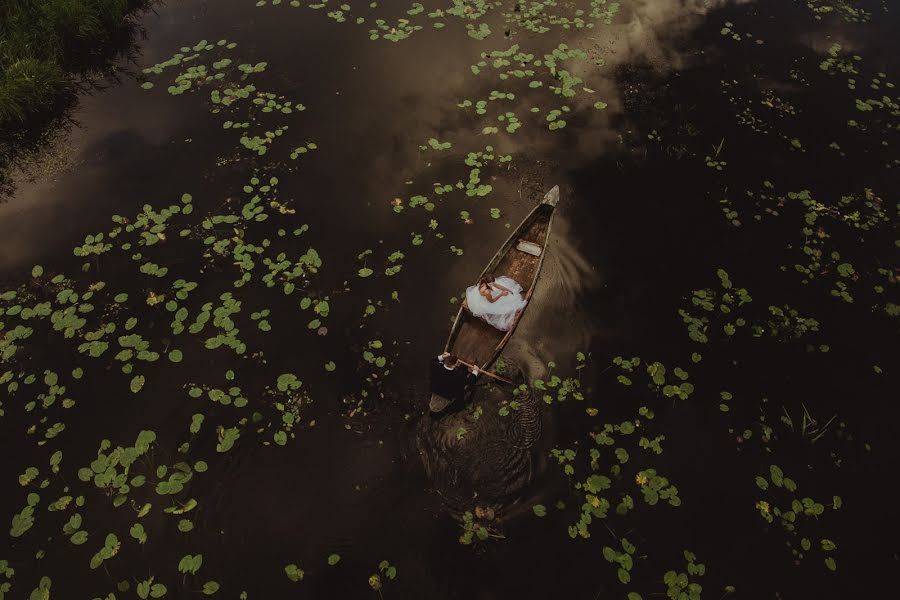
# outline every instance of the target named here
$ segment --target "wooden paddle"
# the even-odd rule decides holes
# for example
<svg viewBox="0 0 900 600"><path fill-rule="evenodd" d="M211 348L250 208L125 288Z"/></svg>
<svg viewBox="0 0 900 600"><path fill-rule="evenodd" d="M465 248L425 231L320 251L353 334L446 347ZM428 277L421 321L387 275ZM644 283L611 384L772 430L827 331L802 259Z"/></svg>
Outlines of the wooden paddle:
<svg viewBox="0 0 900 600"><path fill-rule="evenodd" d="M478 367L480 373L484 374L492 378L511 385L515 385L512 381L495 374L489 371L481 369L482 368ZM459 359L456 360L460 363L471 368L475 368L476 366Z"/></svg>

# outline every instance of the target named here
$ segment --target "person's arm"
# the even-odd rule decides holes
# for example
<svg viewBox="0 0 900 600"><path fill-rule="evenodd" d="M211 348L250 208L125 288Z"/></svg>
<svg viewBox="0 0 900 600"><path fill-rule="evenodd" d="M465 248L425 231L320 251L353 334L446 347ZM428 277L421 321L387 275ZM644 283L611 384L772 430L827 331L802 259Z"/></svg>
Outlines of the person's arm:
<svg viewBox="0 0 900 600"><path fill-rule="evenodd" d="M493 293L491 295L491 302L495 302L501 298L511 293L509 289L495 282L491 282L490 286L500 291L500 292L495 299Z"/></svg>
<svg viewBox="0 0 900 600"><path fill-rule="evenodd" d="M508 291L502 291L501 289L501 293L497 296L495 298L493 292L490 293L486 299L489 303L494 303L502 297L506 295L507 295ZM491 288L489 285L488 289L491 290ZM495 284L490 284L493 285Z"/></svg>
<svg viewBox="0 0 900 600"><path fill-rule="evenodd" d="M480 373L479 367L474 366L468 374L466 380L467 385L472 385L477 379Z"/></svg>

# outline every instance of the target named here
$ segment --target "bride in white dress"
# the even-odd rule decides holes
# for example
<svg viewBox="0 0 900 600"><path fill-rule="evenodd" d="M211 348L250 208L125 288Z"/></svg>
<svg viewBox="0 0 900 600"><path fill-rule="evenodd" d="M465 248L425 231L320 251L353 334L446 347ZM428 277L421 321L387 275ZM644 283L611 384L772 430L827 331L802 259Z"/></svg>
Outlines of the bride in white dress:
<svg viewBox="0 0 900 600"><path fill-rule="evenodd" d="M503 331L509 331L515 322L518 315L527 303L522 294L523 287L510 277L502 276L495 278L489 276L482 278L477 284L467 288L464 306L475 316L480 318L497 329Z"/></svg>

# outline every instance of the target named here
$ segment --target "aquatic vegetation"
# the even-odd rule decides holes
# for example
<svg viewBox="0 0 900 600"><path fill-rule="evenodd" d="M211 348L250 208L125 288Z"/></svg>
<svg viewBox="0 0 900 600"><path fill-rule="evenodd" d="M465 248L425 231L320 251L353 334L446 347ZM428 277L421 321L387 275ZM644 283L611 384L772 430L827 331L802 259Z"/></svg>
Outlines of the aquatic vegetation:
<svg viewBox="0 0 900 600"><path fill-rule="evenodd" d="M673 506L678 506L682 503L678 495L678 491L676 487L670 483L666 477L658 475L655 469L648 469L639 472L635 477L635 481L639 486L645 501L651 506L657 504L660 500L664 500L669 504Z"/></svg>
<svg viewBox="0 0 900 600"><path fill-rule="evenodd" d="M806 5L813 14L816 20L820 20L824 17L833 14L838 15L843 21L854 23L865 23L871 19L872 13L861 7L854 6L851 0L806 0Z"/></svg>
<svg viewBox="0 0 900 600"><path fill-rule="evenodd" d="M632 457L643 454L658 455L663 451L661 443L666 437L658 434L651 439L645 435L635 435L656 417L648 407L640 407L636 419L602 424L591 432L587 454L579 458L579 452L571 448L553 448L549 454L563 469L564 474L572 481L573 490L579 494L581 510L578 522L567 527L570 538L591 538L591 526L594 522L625 516L636 507L631 493L635 484L648 506L655 506L662 500L675 508L681 504L677 489L666 477L659 475L654 468L637 468L626 475L632 464ZM626 550L623 554L613 550L604 550L604 556L610 562L618 562L620 566L619 579L626 584L630 579L630 555L634 552ZM617 357L616 362L627 372L636 371L641 362L638 357L626 360ZM582 366L586 358L582 353L578 353L578 366ZM654 363L653 374L659 379L658 363ZM580 469L587 473L580 478L575 476ZM535 388L540 389L544 382L534 382ZM596 410L588 415L597 416Z"/></svg>
<svg viewBox="0 0 900 600"><path fill-rule="evenodd" d="M496 517L493 509L476 506L474 512L466 511L462 516L462 520L461 525L463 532L459 537L459 543L463 545L471 545L491 539L501 539L504 537L500 532L492 523Z"/></svg>
<svg viewBox="0 0 900 600"><path fill-rule="evenodd" d="M689 336L692 341L706 344L709 340L708 334L712 324L720 325L722 333L728 336L733 336L739 328L744 327L747 323L746 319L739 316L731 320L732 312L753 301L746 288L734 288L727 272L722 269L717 269L717 275L720 283L721 291L708 288L693 291L691 299L691 309L679 309L678 313L687 326ZM697 308L704 312L696 313Z"/></svg>
<svg viewBox="0 0 900 600"><path fill-rule="evenodd" d="M484 0L451 0L450 6L428 10L421 2L412 2L410 8L404 11L405 16L392 21L375 16L381 7L379 3L362 1L352 3L348 0L333 10L324 11L328 17L339 23L351 22L357 25L374 22L376 27L368 29L370 41L385 39L392 42L397 42L407 39L416 32L423 30L429 20L433 29L444 29L451 20L461 21L468 36L477 41L485 40L493 34L490 26L491 14L499 12L505 37L512 37L522 33L542 34L555 30L568 30L591 29L598 23L610 24L620 8L620 3L603 0L590 0L589 9L580 7L575 3L560 3L554 0L509 3ZM322 10L329 7L328 0L314 1L304 5L312 9ZM260 7L281 5L283 0L257 0L255 6ZM293 0L286 5L296 8L304 6L299 0ZM365 10L368 16L361 16Z"/></svg>
<svg viewBox="0 0 900 600"><path fill-rule="evenodd" d="M13 578L15 574L15 570L9 566L8 560L0 560L0 576L3 576L5 580L0 585L0 593L4 594L8 594L12 588L12 585L9 580Z"/></svg>
<svg viewBox="0 0 900 600"><path fill-rule="evenodd" d="M855 94L847 94L846 101L853 104L856 114L846 122L846 126L863 134L877 133L882 136L881 145L885 146L887 137L897 130L900 113L900 96L895 91L893 97L890 90L895 90L896 86L883 71L865 73L861 56L857 54L847 55L840 44L834 42L827 51L828 57L820 61L819 68L831 77L841 74L847 76L846 81L848 92L859 92L859 97ZM871 95L865 98L864 94ZM869 83L865 85L867 78Z"/></svg>
<svg viewBox="0 0 900 600"><path fill-rule="evenodd" d="M460 108L467 109L474 108L475 115L488 115L489 107L501 102L514 101L518 96L532 98L535 94L528 91L539 92L546 89L557 96L575 101L581 97L594 94L594 90L585 86L583 78L575 74L576 70L585 68L580 63L588 62L588 53L561 42L557 47L541 56L522 49L519 44L513 44L506 49L480 53L481 60L471 65L470 70L476 76L486 74L497 79L496 85L507 89L493 89L485 99L472 100L466 99L457 104ZM549 110L543 120L551 131L564 128L566 124L565 116L574 109L567 103ZM514 112L500 108L494 119L504 125L506 132L513 134L525 124ZM499 133L499 127L491 125L481 126L482 135ZM529 111L532 117L528 120L542 122L538 115L543 110L535 105ZM602 101L592 101L594 108L601 110L608 106Z"/></svg>
<svg viewBox="0 0 900 600"><path fill-rule="evenodd" d="M788 537L787 544L796 560L801 560L813 549L810 537L801 534L814 528L806 523L811 518L819 522L827 509L825 505L809 497L799 497L797 483L785 474L779 466L771 464L768 473L769 477L757 476L755 480L757 487L764 492L769 492L764 499L757 500L755 506L761 517L770 524L777 520ZM832 571L836 570L836 560L831 554L838 547L831 539L821 538L819 546L824 556L823 561L827 569ZM841 497L834 495L829 508L833 511L839 510L843 503ZM776 505L779 497L789 508Z"/></svg>
<svg viewBox="0 0 900 600"><path fill-rule="evenodd" d="M623 537L620 541L623 551L620 552L609 546L604 546L602 550L604 559L608 562L618 564L617 575L621 583L626 584L630 582L631 578L630 572L633 566L633 556L637 548Z"/></svg>
<svg viewBox="0 0 900 600"><path fill-rule="evenodd" d="M803 317L793 308L788 305L782 307L770 306L769 311L773 317L766 324L768 328L768 336L783 339L799 339L819 330L819 323L816 319ZM762 335L764 331L763 327L759 325L753 325L755 335Z"/></svg>
<svg viewBox="0 0 900 600"><path fill-rule="evenodd" d="M727 527L691 531L703 548L729 535L747 535L760 547L759 563L813 559L818 570L836 571L840 552L856 551L843 532L840 468L863 463L871 448L853 428L859 417L831 407L820 391L843 376L868 392L867 377L889 387L889 361L861 342L854 362L844 330L869 319L881 328L900 313L893 299L896 207L875 175L870 183L849 173L852 157L867 156L866 177L890 167L898 104L889 76L835 45L822 56L809 47L784 69L771 70L767 53L784 56L786 36L759 38L731 6L726 30L707 20L712 46L736 64L702 88L687 67L655 75L644 88L620 86L623 69L604 74L592 28L615 18L619 3L542 1L409 3L259 0L259 7L318 9L320 23L358 35L364 47L380 51L413 37L466 43L460 55L480 57L456 73L477 89L433 129L416 129L402 147L424 163L401 184L372 198L348 198L336 213L296 191L309 183L296 165L341 147L340 138L320 149L298 126L312 110L276 88L285 67L239 51L233 42L200 40L143 73L144 93L209 113L218 167L180 184L193 193L156 192L151 205L121 209L107 229L77 239L73 269L51 257L0 292L0 417L17 447L8 531L16 543L0 563L0 596L11 593L14 564L36 598L50 594L51 580L33 575L44 554L94 572L109 598L135 591L139 598L227 594L242 598L298 588L316 577L343 576L364 593L408 593L381 549L307 542L270 562L246 591L208 536L233 544L232 529L209 507L230 506L234 472L265 475L273 457L304 456L303 436L316 426L338 442L314 462L355 478L338 492L370 501L371 484L342 462L343 435L359 440L376 469L389 432L418 418L420 385L406 386L397 374L416 365L420 334L441 323L414 312L425 264L440 273L483 252L482 240L516 212L516 187L524 201L543 180L528 161L549 138L578 139L586 121L611 106L591 88L621 92L608 119L622 149L633 143L656 172L616 149L601 165L615 187L626 172L630 193L642 177L682 171L706 202L643 212L640 223L695 227L672 247L672 281L643 268L637 277L651 286L673 283L674 308L654 289L664 315L641 314L653 336L652 352L629 347L643 332L609 333L593 350L608 354L596 370L583 352L549 364L494 404L477 401L444 433L449 449L471 449L485 427L518 423L529 410L543 410L560 425L533 464L551 463L550 475L516 514L480 499L459 506L459 543L473 547L506 536L515 544L526 526L573 539L572 563L594 569L597 589L621 584L628 600L665 595L675 600L736 591L721 578L721 557L702 563L681 543L682 523L703 522L721 508ZM630 249L597 262L630 303L629 277L615 266L640 264ZM828 168L852 178L845 188L829 191L802 166L825 154ZM654 95L682 77L700 91L687 97ZM613 214L642 200L630 195L601 205ZM780 163L766 179L747 152ZM667 118L654 121L633 108L637 96ZM305 509L259 517L309 523ZM384 211L403 230L384 229L367 207ZM696 248L694 238L728 245L717 259L713 247ZM734 128L709 118L719 102ZM761 580L743 594L762 596L773 588ZM750 52L751 68L744 72L734 45ZM581 205L572 228L593 227ZM735 490L742 501L722 506L722 490ZM606 234L633 226L620 214ZM75 427L102 413L96 428ZM147 562L133 571L136 552ZM754 260L735 258L746 247ZM707 236L719 224L726 235ZM376 538L385 532L370 519Z"/></svg>
<svg viewBox="0 0 900 600"><path fill-rule="evenodd" d="M299 568L296 564L291 563L286 566L284 570L287 576L290 580L295 582L300 581L304 578L305 574L304 570Z"/></svg>
<svg viewBox="0 0 900 600"><path fill-rule="evenodd" d="M378 567L379 572L390 581L396 580L397 575L397 568L388 561L383 559L379 564ZM380 585L382 580L378 574L376 574L371 577L377 577ZM374 589L376 587L371 585L372 579L370 576L370 586Z"/></svg>
<svg viewBox="0 0 900 600"><path fill-rule="evenodd" d="M854 194L842 196L839 202L827 205L815 199L808 190L786 194L786 201L802 204L803 212L797 216L803 219L801 232L804 261L795 263L792 268L801 278L801 283L808 284L818 279L829 280L829 295L848 303L854 302L852 291L864 279L871 281L878 276L883 276L883 272L877 264L864 267L848 262L841 253L841 248L835 245L836 238L844 239L848 235L855 236L860 244L864 244L865 233L884 227L891 217L882 200L871 189L866 189L863 194ZM878 284L870 283L877 294ZM788 266L782 266L782 270L788 271Z"/></svg>
<svg viewBox="0 0 900 600"><path fill-rule="evenodd" d="M369 39L374 41L382 38L392 42L398 42L409 37L416 31L422 30L423 26L411 23L409 19L401 18L392 25L383 19L378 19L374 20L375 28L369 29Z"/></svg>
<svg viewBox="0 0 900 600"><path fill-rule="evenodd" d="M829 48L827 52L829 58L825 59L819 64L819 68L823 71L833 74L837 71L846 74L858 75L859 71L857 70L856 63L862 60L862 57L858 55L853 55L852 60L841 56L842 45L838 43L833 43Z"/></svg>
<svg viewBox="0 0 900 600"><path fill-rule="evenodd" d="M714 169L718 171L722 171L727 165L727 161L718 159L718 154L716 154L715 157L706 156L704 159L707 167Z"/></svg>
<svg viewBox="0 0 900 600"><path fill-rule="evenodd" d="M581 389L581 381L580 376L562 378L553 373L557 363L551 361L548 365L548 379L535 379L530 383L533 390L543 392L542 399L547 405L555 402L564 402L570 398L581 401L585 399ZM576 357L577 364L576 371L580 371L586 365L587 357L583 352L577 352ZM515 397L525 392L527 388L522 385L512 393Z"/></svg>
<svg viewBox="0 0 900 600"><path fill-rule="evenodd" d="M504 11L503 16L511 37L523 30L532 33L541 34L550 32L555 28L566 30L592 29L598 21L609 25L620 7L620 3L603 0L591 0L588 10L579 6L566 3L559 3L554 0L537 1L516 3L513 9Z"/></svg>
<svg viewBox="0 0 900 600"><path fill-rule="evenodd" d="M155 582L155 577L151 575L151 577L136 584L136 592L139 598L145 600L148 598L161 598L165 596L167 592L167 588L164 584Z"/></svg>
<svg viewBox="0 0 900 600"><path fill-rule="evenodd" d="M222 129L241 131L253 127L256 132L243 131L238 140L242 147L258 156L264 156L277 140L288 130L289 126L282 123L266 125L267 116L273 114L282 117L306 110L305 106L276 93L259 90L253 83L245 83L251 76L262 73L267 69L268 63L239 63L228 56L238 45L223 38L212 44L204 39L191 46L183 47L169 59L142 70L145 75L163 75L168 70L174 70L173 84L167 87L169 94L178 95L209 87L210 113L223 114L229 118L222 123ZM290 158L295 159L318 146L311 142L295 148L290 152ZM152 82L148 80L143 87L148 90L153 88Z"/></svg>
<svg viewBox="0 0 900 600"><path fill-rule="evenodd" d="M148 205L132 217L114 216L112 230L89 235L72 253L85 260L81 275L54 274L37 265L30 272L36 286L23 286L0 294L1 333L0 363L6 369L0 376L13 401L34 394L38 401L20 402L25 414L43 412L26 434L42 433L40 447L65 432L65 423L47 419L55 413L74 409L78 404L67 389L94 370L89 365L72 367L71 376L47 369L38 377L25 367L32 352L23 345L38 330L57 337L76 355L108 367L117 364L127 377L124 387L139 396L155 383L149 369L164 355L173 367L188 361L192 352L229 347L238 357L251 354L239 335L243 318L263 332L270 329L271 309L246 310L236 291L249 285L260 291L273 288L287 296L300 288L304 294L300 309L312 308L321 320L329 315L329 297L310 288L308 278L323 266L314 248L298 255L289 244L268 239L259 224L283 220L283 238L292 230L294 240L309 228L297 222L290 204L277 198L277 177L253 178L244 186L245 202L234 196L223 204L224 212L197 211L191 194L161 209ZM105 496L114 508L130 506L139 520L154 512L183 515L195 509L199 501L187 495L195 475L210 469L203 459L177 459L168 465L146 459L158 442L154 431L141 431L133 446L114 446L104 439L91 466L79 468L77 481L92 485L78 494L65 485L48 507L62 515L62 529L72 547L91 543L96 533L84 528L81 512L68 512ZM224 388L204 383L187 385L188 396L239 411L250 407L249 397L257 398L252 421L256 434L266 434L278 446L294 438L302 407L311 400L297 377L287 373L262 394L246 392L234 383L234 371L228 370ZM123 532L109 532L95 548L89 567L97 568L118 556L124 543L154 544L155 535L144 520L127 524ZM211 424L216 453L227 453L251 434L248 418L229 422ZM31 492L26 505L14 516L10 533L15 537L28 535L36 520L40 495ZM142 283L122 291L96 279L92 273L117 267L140 274ZM205 267L187 277L166 258L173 252L207 257ZM198 343L159 341L147 329L161 315L172 338L196 337ZM138 597L164 597L168 588L152 577L137 584ZM202 554L188 554L177 563L179 572L194 575L202 568ZM234 279L234 292L210 286L205 270ZM207 409L192 416L189 431L195 436L213 413ZM41 475L36 468L20 475L20 483L27 487ZM61 474L62 451L50 455L50 471ZM196 69L181 87L199 85L203 78ZM211 579L202 585L205 595L218 592L219 583ZM193 531L194 522L183 518L176 523L179 532ZM50 494L61 483L42 482ZM184 442L178 452L188 454L191 444ZM172 499L158 503L152 496ZM258 64L244 73L261 70Z"/></svg>
<svg viewBox="0 0 900 600"><path fill-rule="evenodd" d="M427 145L420 145L420 149L425 150L430 147L433 150L443 150L448 149L453 145L449 142L441 142L435 138L430 138L427 143Z"/></svg>
<svg viewBox="0 0 900 600"><path fill-rule="evenodd" d="M683 572L677 572L673 570L667 571L663 577L663 581L668 587L666 594L671 600L700 600L703 587L699 584L690 580L690 576L702 577L705 573L706 569L704 563L696 563L696 555L688 550L684 550L684 558L686 562L687 573Z"/></svg>

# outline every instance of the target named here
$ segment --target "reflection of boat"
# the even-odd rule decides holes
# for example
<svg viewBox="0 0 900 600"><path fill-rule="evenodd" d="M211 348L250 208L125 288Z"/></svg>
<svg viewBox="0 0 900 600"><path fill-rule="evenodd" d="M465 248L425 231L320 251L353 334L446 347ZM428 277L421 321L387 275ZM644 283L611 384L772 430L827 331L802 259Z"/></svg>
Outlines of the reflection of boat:
<svg viewBox="0 0 900 600"><path fill-rule="evenodd" d="M499 249L482 273L480 277L507 275L522 285L526 300L530 300L537 283L550 233L554 212L559 199L559 187L555 185L521 223ZM513 333L527 305L519 314L509 331L503 332L467 312L464 308L460 308L444 350L453 354L461 360L487 370L494 362ZM448 400L433 393L429 405L432 411L439 412L449 404Z"/></svg>

